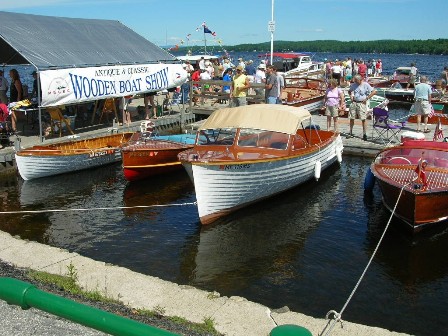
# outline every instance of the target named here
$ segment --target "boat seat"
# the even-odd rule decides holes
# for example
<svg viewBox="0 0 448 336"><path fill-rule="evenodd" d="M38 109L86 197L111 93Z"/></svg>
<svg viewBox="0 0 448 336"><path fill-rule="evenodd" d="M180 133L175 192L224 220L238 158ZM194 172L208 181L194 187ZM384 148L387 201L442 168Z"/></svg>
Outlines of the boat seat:
<svg viewBox="0 0 448 336"><path fill-rule="evenodd" d="M63 136L62 135L62 127L66 127L69 132L73 135L74 135L74 133L70 125L70 119L65 117L62 113L61 109L58 107L47 107L46 109L50 116L50 125L51 131L53 134L57 132L58 129L59 131L59 137Z"/></svg>

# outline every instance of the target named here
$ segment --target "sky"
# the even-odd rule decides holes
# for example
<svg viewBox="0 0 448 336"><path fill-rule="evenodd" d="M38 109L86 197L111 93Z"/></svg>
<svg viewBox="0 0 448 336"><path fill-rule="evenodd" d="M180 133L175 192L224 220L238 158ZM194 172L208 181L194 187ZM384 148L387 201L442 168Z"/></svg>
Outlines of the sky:
<svg viewBox="0 0 448 336"><path fill-rule="evenodd" d="M231 45L267 42L271 41L271 34L268 30L268 23L272 18L272 0L243 0L209 1L187 0L27 0L0 0L0 10L19 13L78 18L117 20L155 44L162 46L202 46L204 37L201 25L205 22L206 26L217 35L206 34L207 45ZM346 41L363 41L387 39L403 40L448 38L446 30L448 7L448 0L274 0L274 11L275 31L273 35L274 40L293 41L335 40Z"/></svg>

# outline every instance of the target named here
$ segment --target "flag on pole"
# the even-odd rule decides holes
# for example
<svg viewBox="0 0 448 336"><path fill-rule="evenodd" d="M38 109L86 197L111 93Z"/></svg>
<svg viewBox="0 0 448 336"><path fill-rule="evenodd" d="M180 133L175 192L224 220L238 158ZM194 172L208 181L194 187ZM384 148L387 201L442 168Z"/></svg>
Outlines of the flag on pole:
<svg viewBox="0 0 448 336"><path fill-rule="evenodd" d="M212 36L216 36L216 33L211 31L211 30L208 29L208 27L204 26L204 33L208 33L212 35Z"/></svg>
<svg viewBox="0 0 448 336"><path fill-rule="evenodd" d="M434 133L433 140L434 141L436 141L441 139L444 138L442 125L439 117L438 122Z"/></svg>

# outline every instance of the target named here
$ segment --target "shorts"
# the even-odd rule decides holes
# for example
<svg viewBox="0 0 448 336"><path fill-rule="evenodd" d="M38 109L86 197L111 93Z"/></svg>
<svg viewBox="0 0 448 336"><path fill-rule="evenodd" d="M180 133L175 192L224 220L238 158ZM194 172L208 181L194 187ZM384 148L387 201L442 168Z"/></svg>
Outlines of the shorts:
<svg viewBox="0 0 448 336"><path fill-rule="evenodd" d="M248 104L247 103L246 96L242 97L233 97L232 100L232 107L244 106Z"/></svg>
<svg viewBox="0 0 448 336"><path fill-rule="evenodd" d="M366 120L367 116L367 105L366 103L358 102L352 102L349 107L349 119L354 119L358 118L362 120Z"/></svg>
<svg viewBox="0 0 448 336"><path fill-rule="evenodd" d="M418 115L429 115L431 112L431 105L428 100L421 100L417 99L415 102L415 113Z"/></svg>
<svg viewBox="0 0 448 336"><path fill-rule="evenodd" d="M333 106L327 106L325 111L325 115L327 116L334 117L338 117L339 115L339 106L337 105Z"/></svg>

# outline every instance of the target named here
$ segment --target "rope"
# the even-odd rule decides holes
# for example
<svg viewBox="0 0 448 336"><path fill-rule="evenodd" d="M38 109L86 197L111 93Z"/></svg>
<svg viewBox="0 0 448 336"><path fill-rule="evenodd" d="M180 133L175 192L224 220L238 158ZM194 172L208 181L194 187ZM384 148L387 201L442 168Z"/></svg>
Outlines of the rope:
<svg viewBox="0 0 448 336"><path fill-rule="evenodd" d="M329 319L326 325L323 330L318 336L325 336L329 335L335 326L337 322L341 322L341 328L343 328L342 322L343 322L342 318L342 314L348 305L350 301L354 295L365 275L372 261L376 254L383 239L392 219L402 194L404 188L416 180L415 178L403 185L398 196L397 200L387 224L377 245L372 255L367 264L358 281L340 312L340 313L334 310L330 310L326 315L326 319ZM333 315L332 319L329 320L330 315ZM329 329L326 331L327 327Z"/></svg>
<svg viewBox="0 0 448 336"><path fill-rule="evenodd" d="M0 212L0 214L20 214L53 213L60 212L79 211L102 210L110 210L133 209L138 208L167 207L178 206L193 205L197 205L197 202L191 202L189 203L168 204L166 205L153 205L131 206L108 207L88 208L82 208L60 209L56 209L36 210L32 210L10 211L4 211Z"/></svg>

